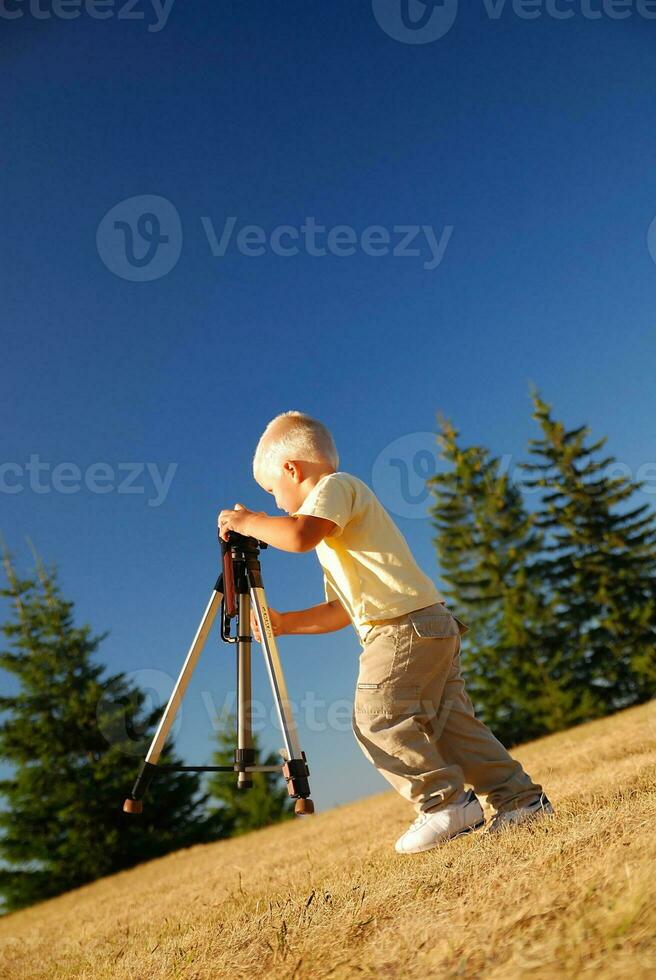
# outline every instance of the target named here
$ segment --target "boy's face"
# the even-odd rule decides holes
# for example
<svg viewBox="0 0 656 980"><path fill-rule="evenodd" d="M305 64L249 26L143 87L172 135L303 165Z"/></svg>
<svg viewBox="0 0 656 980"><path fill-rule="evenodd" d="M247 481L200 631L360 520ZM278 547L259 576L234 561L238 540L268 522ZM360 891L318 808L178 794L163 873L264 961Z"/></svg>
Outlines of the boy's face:
<svg viewBox="0 0 656 980"><path fill-rule="evenodd" d="M283 510L289 514L295 512L303 502L303 497L300 485L302 479L300 470L297 464L292 461L285 460L276 468L268 470L261 474L257 481L262 488L273 495L278 509Z"/></svg>

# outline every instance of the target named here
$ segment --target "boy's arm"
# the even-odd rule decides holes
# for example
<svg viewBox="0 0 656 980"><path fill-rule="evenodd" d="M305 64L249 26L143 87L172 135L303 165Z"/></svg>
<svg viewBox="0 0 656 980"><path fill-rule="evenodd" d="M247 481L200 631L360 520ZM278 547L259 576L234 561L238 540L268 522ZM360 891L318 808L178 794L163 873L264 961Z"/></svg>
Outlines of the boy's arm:
<svg viewBox="0 0 656 980"><path fill-rule="evenodd" d="M335 631L343 628L351 623L351 619L344 607L339 600L331 600L306 609L281 613L281 634L298 634L309 635L320 634Z"/></svg>
<svg viewBox="0 0 656 980"><path fill-rule="evenodd" d="M292 552L303 552L312 550L325 537L332 533L336 526L334 521L308 515L272 517L263 512L252 512L238 503L233 510L222 510L219 515L219 525L222 539L226 541L228 531L233 530L242 535L253 537L281 550Z"/></svg>
<svg viewBox="0 0 656 980"><path fill-rule="evenodd" d="M269 615L274 635L298 634L305 635L313 635L335 631L343 628L351 622L349 615L339 600L331 600L306 609L287 612L279 612L269 607ZM254 610L251 609L251 626L254 637L257 642L261 642L260 630Z"/></svg>

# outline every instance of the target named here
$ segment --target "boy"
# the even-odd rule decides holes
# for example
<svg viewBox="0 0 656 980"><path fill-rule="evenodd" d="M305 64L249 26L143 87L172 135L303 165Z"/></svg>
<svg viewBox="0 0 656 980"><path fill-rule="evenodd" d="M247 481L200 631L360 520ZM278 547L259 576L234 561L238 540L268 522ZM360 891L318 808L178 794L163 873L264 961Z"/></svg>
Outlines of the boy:
<svg viewBox="0 0 656 980"><path fill-rule="evenodd" d="M322 423L303 413L289 410L273 418L261 436L253 460L253 476L288 516L272 517L240 506L219 512L220 535L225 540L230 529L286 551L303 552L315 549L324 573L325 602L306 609L282 613L269 609L274 634L320 634L352 624L362 645L352 721L354 733L364 754L399 793L413 805L418 817L395 844L398 853L421 852L483 825L485 817L475 792L483 793L497 810L487 831L496 831L554 811L546 796L483 723L476 718L460 672L460 637L468 628L451 614L430 578L417 565L402 534L368 486L356 477L337 469L340 462L331 434ZM256 641L261 637L253 615L251 625ZM465 781L474 788L466 792Z"/></svg>

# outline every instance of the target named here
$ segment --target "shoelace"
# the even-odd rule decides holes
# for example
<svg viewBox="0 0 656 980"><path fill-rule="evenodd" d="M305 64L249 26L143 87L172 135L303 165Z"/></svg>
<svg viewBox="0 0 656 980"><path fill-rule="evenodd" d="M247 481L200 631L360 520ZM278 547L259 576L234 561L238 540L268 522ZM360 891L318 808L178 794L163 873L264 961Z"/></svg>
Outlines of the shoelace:
<svg viewBox="0 0 656 980"><path fill-rule="evenodd" d="M428 811L424 811L418 815L418 816L413 823L411 829L416 829L422 825L432 814ZM475 798L473 791L469 791L462 804L464 806L473 801Z"/></svg>
<svg viewBox="0 0 656 980"><path fill-rule="evenodd" d="M417 816L412 825L411 829L416 829L423 825L424 822L428 819L430 815L428 812L424 811Z"/></svg>

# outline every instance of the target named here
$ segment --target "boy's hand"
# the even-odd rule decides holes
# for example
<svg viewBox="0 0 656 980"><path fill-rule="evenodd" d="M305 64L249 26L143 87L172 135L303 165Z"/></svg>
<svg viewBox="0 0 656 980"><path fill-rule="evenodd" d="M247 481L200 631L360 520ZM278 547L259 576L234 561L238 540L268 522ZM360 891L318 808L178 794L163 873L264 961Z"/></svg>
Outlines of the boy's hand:
<svg viewBox="0 0 656 980"><path fill-rule="evenodd" d="M274 636L283 635L282 622L283 615L268 606L269 618L271 623ZM258 624L256 619L254 610L251 609L250 619L251 625L251 630L255 640L261 643L261 636Z"/></svg>
<svg viewBox="0 0 656 980"><path fill-rule="evenodd" d="M231 530L244 535L244 527L249 515L254 513L239 503L236 503L233 510L224 509L219 513L218 522L219 532L222 540L227 541L228 532Z"/></svg>

